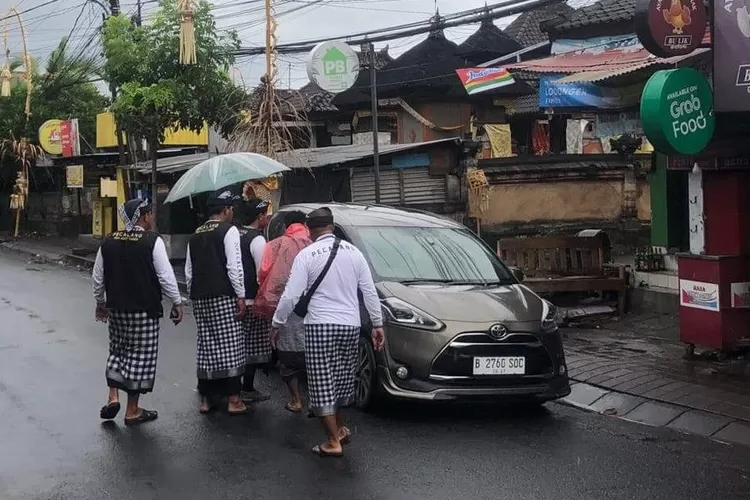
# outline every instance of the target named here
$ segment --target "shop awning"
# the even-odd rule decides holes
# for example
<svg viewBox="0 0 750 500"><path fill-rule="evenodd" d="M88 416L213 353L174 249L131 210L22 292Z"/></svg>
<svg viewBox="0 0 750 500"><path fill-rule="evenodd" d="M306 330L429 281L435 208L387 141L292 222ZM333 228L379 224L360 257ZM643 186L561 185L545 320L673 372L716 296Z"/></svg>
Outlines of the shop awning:
<svg viewBox="0 0 750 500"><path fill-rule="evenodd" d="M541 59L515 64L508 67L511 72L518 71L540 74L564 74L568 75L557 81L560 83L600 82L647 68L661 69L670 68L683 61L708 52L709 48L701 48L688 55L665 58L660 58L650 53L643 47L636 50L608 50L597 53L588 53L580 51L556 55Z"/></svg>

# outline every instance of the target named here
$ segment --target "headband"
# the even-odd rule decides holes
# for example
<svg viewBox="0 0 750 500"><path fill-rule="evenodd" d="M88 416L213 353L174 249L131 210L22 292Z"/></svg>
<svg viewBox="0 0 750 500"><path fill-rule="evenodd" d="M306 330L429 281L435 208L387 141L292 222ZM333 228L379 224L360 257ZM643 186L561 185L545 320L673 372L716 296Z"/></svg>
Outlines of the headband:
<svg viewBox="0 0 750 500"><path fill-rule="evenodd" d="M131 232L135 227L142 215L141 210L149 206L148 200L143 200L135 209L132 215L128 216L126 208L126 204L121 205L118 209L118 214L120 218L123 222L125 226L126 231Z"/></svg>

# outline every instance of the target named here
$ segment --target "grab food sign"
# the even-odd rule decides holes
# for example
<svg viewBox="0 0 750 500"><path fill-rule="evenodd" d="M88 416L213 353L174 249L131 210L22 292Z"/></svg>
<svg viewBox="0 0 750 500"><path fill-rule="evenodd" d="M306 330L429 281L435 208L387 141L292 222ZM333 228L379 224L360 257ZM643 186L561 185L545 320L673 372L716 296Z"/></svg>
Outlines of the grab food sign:
<svg viewBox="0 0 750 500"><path fill-rule="evenodd" d="M649 80L645 86L642 94L640 111L644 132L649 141L657 151L664 154L693 155L702 151L711 141L715 127L712 90L708 81L694 69L681 68L678 69L658 71Z"/></svg>

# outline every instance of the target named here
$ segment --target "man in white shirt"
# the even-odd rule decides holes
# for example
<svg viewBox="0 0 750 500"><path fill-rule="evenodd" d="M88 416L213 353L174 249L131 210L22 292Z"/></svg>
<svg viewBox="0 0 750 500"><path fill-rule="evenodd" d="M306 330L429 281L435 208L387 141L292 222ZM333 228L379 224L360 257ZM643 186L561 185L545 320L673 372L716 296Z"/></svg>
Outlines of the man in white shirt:
<svg viewBox="0 0 750 500"><path fill-rule="evenodd" d="M158 412L139 408L139 395L153 391L157 366L160 319L163 315L162 294L166 295L172 304L171 317L176 325L183 319L182 300L171 264L163 240L152 230L151 206L147 201L135 199L124 204L118 211L126 230L114 232L105 239L97 254L92 275L93 289L96 302L96 320L109 323L109 354L105 374L109 391L108 403L100 411L100 418L107 420L114 419L120 411L119 390L129 394L124 424L135 425L154 420L158 417Z"/></svg>
<svg viewBox="0 0 750 500"><path fill-rule="evenodd" d="M313 244L302 250L294 260L289 280L273 317L272 343L278 339L278 328L286 323L293 310L305 320L305 359L308 377L310 408L323 422L327 435L327 442L312 448L312 452L322 457L343 457L342 445L348 443L352 433L344 424L340 410L355 403L355 382L358 365L358 340L364 323L360 317L358 291L362 292L363 299L372 325L372 340L377 351L383 349L384 337L381 306L368 264L360 251L350 243L334 238L334 217L327 207L310 212L306 220Z"/></svg>
<svg viewBox="0 0 750 500"><path fill-rule="evenodd" d="M253 313L252 307L259 288L258 273L260 269L266 244L264 231L268 223L269 202L258 198L251 198L242 201L243 205L242 226L238 228L241 236L241 247L246 299L248 311L243 320L243 330L246 338L247 356L242 385L241 399L245 402L256 402L269 400L271 395L258 390L254 385L256 371L260 369L267 370L271 357L271 348L269 336L270 320Z"/></svg>
<svg viewBox="0 0 750 500"><path fill-rule="evenodd" d="M197 366L198 390L202 397L200 412L206 414L212 411L217 400L226 397L228 401L228 412L233 415L247 413L247 408L240 398L241 378L244 373L246 350L241 318L246 314L245 289L241 255L240 236L238 229L231 224L234 216L233 204L236 199L229 190L216 195L212 195L208 200L209 220L195 231L188 244L185 269L185 274L189 293L193 304L198 333L197 352Z"/></svg>

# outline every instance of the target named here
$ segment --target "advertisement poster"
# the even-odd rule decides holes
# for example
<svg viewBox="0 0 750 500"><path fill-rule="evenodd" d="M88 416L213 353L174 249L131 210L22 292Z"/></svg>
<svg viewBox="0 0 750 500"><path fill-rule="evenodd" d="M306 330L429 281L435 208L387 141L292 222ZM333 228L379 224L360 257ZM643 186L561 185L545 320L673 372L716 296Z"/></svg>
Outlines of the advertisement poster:
<svg viewBox="0 0 750 500"><path fill-rule="evenodd" d="M624 52L634 52L642 49L643 47L636 36L631 34L622 35L605 36L582 39L558 39L552 42L551 49L551 54L556 55L577 52L584 54L599 54L607 51L618 50Z"/></svg>
<svg viewBox="0 0 750 500"><path fill-rule="evenodd" d="M562 75L550 76L540 76L539 85L539 107L543 109L548 108L587 108L610 109L621 109L634 106L639 102L643 88L643 84L636 84L629 87L614 88L604 87L591 83L556 83Z"/></svg>
<svg viewBox="0 0 750 500"><path fill-rule="evenodd" d="M731 283L731 304L733 308L750 308L750 282Z"/></svg>
<svg viewBox="0 0 750 500"><path fill-rule="evenodd" d="M74 157L80 155L80 139L78 131L78 119L71 119L69 120L65 120L61 123L60 130L61 153L63 157Z"/></svg>
<svg viewBox="0 0 750 500"><path fill-rule="evenodd" d="M80 188L84 188L84 169L83 165L72 165L66 167L66 174L67 188L71 189Z"/></svg>
<svg viewBox="0 0 750 500"><path fill-rule="evenodd" d="M510 85L515 82L509 71L504 68L466 68L464 69L457 69L456 72L462 84L469 95L473 95L485 91Z"/></svg>
<svg viewBox="0 0 750 500"><path fill-rule="evenodd" d="M720 310L719 289L717 284L687 280L680 280L680 306L717 312Z"/></svg>
<svg viewBox="0 0 750 500"><path fill-rule="evenodd" d="M750 0L739 0L737 1L715 1L713 9L714 26L713 35L713 72L715 100L714 105L715 111L722 112L737 112L750 110Z"/></svg>

